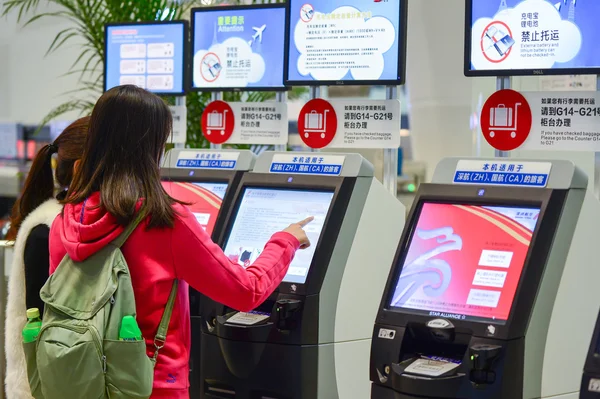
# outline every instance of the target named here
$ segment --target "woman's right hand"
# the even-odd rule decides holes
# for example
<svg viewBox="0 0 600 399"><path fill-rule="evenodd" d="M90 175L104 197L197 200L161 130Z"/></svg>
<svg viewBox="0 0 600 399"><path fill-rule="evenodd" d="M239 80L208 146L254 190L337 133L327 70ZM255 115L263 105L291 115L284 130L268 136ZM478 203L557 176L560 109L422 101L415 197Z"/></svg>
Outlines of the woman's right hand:
<svg viewBox="0 0 600 399"><path fill-rule="evenodd" d="M314 220L314 217L310 217L305 219L299 222L292 224L283 231L292 235L299 241L300 245L300 249L307 249L310 245L310 241L307 236L304 230L305 226Z"/></svg>

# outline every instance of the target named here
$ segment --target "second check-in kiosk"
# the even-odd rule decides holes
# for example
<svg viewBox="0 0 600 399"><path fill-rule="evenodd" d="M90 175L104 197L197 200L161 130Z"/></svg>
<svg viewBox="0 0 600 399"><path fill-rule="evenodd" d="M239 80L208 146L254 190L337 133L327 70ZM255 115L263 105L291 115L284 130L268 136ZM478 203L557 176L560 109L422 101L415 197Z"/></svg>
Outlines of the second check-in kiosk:
<svg viewBox="0 0 600 399"><path fill-rule="evenodd" d="M268 299L252 312L245 313L203 300L203 323L201 375L202 398L271 399L363 398L369 395L368 367L372 322L375 317L379 300L404 223L405 210L402 204L373 177L373 166L358 154L282 153L265 152L258 158L253 172L243 175L221 239L225 253L242 267L248 267L258 256L271 235L309 216L316 217L305 229L312 244L310 248L298 251L282 283Z"/></svg>
<svg viewBox="0 0 600 399"><path fill-rule="evenodd" d="M584 198L588 179L583 172L568 161L522 161L445 159L438 165L431 184L421 184L404 231L381 302L373 334L370 373L373 399L460 398L511 399L550 397L568 397L542 388L542 380L564 378L565 374L549 375L549 371L556 368L545 354L555 299ZM580 343L567 341L562 344L575 350ZM555 325L551 328L571 329L576 326ZM564 363L559 369L581 366Z"/></svg>
<svg viewBox="0 0 600 399"><path fill-rule="evenodd" d="M212 237L214 241L221 235L225 218L243 174L253 168L256 158L252 151L242 150L219 150L173 149L165 154L161 171L161 178L165 189L170 196L178 200L185 202L198 221ZM192 397L197 397L199 393L199 364L201 344L199 340L201 332L200 306L203 296L194 290L190 288L190 307L192 336L198 337L192 341L190 368L190 390Z"/></svg>

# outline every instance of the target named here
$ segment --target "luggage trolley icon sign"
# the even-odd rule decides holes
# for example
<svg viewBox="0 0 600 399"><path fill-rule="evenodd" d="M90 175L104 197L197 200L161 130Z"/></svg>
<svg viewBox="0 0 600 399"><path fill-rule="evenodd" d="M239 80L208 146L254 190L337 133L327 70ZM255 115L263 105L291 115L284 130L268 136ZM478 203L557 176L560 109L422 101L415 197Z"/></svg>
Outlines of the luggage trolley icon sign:
<svg viewBox="0 0 600 399"><path fill-rule="evenodd" d="M209 142L213 144L221 144L227 141L233 133L235 120L233 111L227 102L217 100L212 102L207 105L203 114L201 123L204 135Z"/></svg>
<svg viewBox="0 0 600 399"><path fill-rule="evenodd" d="M298 129L301 138L306 145L311 148L322 148L330 144L335 136L337 129L337 116L333 107L328 101L321 99L313 99L305 104L300 113L298 121Z"/></svg>
<svg viewBox="0 0 600 399"><path fill-rule="evenodd" d="M526 99L519 93L513 90L501 90L491 95L483 106L481 117L481 124L482 132L486 140L494 148L501 151L508 151L513 150L521 146L525 141L529 135L532 125L532 115L530 107Z"/></svg>

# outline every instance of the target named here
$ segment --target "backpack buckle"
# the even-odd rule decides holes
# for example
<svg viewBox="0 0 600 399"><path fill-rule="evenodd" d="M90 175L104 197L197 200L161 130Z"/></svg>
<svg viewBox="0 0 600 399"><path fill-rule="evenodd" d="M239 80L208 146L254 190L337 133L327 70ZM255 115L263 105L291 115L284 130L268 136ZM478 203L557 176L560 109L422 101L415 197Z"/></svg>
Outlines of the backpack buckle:
<svg viewBox="0 0 600 399"><path fill-rule="evenodd" d="M167 341L163 339L158 337L155 337L154 340L154 346L157 351L164 348L166 342Z"/></svg>

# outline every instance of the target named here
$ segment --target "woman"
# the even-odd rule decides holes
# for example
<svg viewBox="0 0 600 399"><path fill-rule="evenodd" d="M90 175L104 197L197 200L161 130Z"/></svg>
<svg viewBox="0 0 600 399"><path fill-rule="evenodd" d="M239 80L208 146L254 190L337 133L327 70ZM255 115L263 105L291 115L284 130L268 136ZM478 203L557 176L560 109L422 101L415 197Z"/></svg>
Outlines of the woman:
<svg viewBox="0 0 600 399"><path fill-rule="evenodd" d="M67 253L73 261L82 261L99 251L116 238L135 217L142 204L149 216L135 229L121 249L129 266L136 302L138 323L150 354L154 352L153 340L175 279L181 280L165 346L161 351L155 369L152 399L188 399L190 336L190 314L187 282L197 290L215 300L242 311L251 310L264 301L281 282L297 249L310 245L301 224L295 224L273 236L256 262L246 269L230 261L204 230L190 211L167 194L161 185L159 163L172 127L172 118L168 106L158 97L132 85L114 87L99 99L92 113L88 139L82 159L66 198L64 212L53 223L50 236L51 274Z"/></svg>
<svg viewBox="0 0 600 399"><path fill-rule="evenodd" d="M78 120L66 128L53 143L42 148L35 157L27 177L22 194L13 207L10 230L7 234L7 240L16 240L8 287L5 346L7 363L6 374L6 391L11 399L30 399L31 397L24 354L23 352L21 331L26 322L26 310L30 308L39 308L42 312L43 306L39 293L49 275L49 236L51 224L63 208L56 199L64 199L66 191L72 180L74 165L81 158L88 129L89 116ZM52 156L57 153L55 180L52 169ZM58 196L54 198L58 187Z"/></svg>

